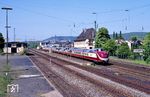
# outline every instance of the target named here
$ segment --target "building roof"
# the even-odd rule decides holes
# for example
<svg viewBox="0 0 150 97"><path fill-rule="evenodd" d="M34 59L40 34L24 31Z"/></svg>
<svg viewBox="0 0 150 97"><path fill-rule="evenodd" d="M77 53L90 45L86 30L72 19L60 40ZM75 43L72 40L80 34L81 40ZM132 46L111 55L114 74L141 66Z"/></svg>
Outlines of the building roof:
<svg viewBox="0 0 150 97"><path fill-rule="evenodd" d="M28 44L25 42L8 42L8 44ZM6 41L5 44L7 44Z"/></svg>
<svg viewBox="0 0 150 97"><path fill-rule="evenodd" d="M87 39L92 40L94 40L96 33L95 29L93 28L89 28L91 29L87 29L83 30L81 34L76 38L75 42L84 41Z"/></svg>
<svg viewBox="0 0 150 97"><path fill-rule="evenodd" d="M24 44L22 45L27 47L27 43L25 42L8 42L8 46L11 46L13 44L19 45ZM6 41L5 44L7 44Z"/></svg>

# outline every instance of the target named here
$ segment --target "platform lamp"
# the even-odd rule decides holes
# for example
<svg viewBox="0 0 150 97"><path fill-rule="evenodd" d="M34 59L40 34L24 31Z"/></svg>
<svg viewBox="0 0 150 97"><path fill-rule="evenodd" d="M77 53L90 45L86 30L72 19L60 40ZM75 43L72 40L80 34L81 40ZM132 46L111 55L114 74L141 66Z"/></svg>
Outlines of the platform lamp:
<svg viewBox="0 0 150 97"><path fill-rule="evenodd" d="M10 26L8 26L8 11L13 9L8 7L3 7L2 10L6 10L6 27L5 25L6 31L6 48L7 46L6 53L6 63L8 66L8 28L10 28Z"/></svg>

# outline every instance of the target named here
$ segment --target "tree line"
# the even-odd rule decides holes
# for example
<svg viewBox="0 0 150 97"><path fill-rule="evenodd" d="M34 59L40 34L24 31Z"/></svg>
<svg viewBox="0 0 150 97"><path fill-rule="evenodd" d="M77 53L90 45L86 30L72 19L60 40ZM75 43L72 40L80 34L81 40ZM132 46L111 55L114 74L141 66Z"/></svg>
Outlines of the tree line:
<svg viewBox="0 0 150 97"><path fill-rule="evenodd" d="M0 34L0 53L2 53L3 52L4 44L5 41L3 36L1 32Z"/></svg>
<svg viewBox="0 0 150 97"><path fill-rule="evenodd" d="M113 36L111 39L109 33L107 29L108 28L102 27L101 29L100 27L96 33L95 42L95 48L102 48L107 51L108 51L111 56L115 56L119 58L126 58L135 59L140 57L138 56L142 56L142 59L148 63L150 63L150 32L147 34L142 42L144 43L140 44L137 38L138 37L133 36L131 39L132 43L133 42L131 46L131 50L129 47L127 43L128 42L124 42L124 39L122 35L122 33L120 30L119 35L117 32L113 32ZM141 53L133 53L134 49L144 49L144 51L141 55ZM121 42L123 43L118 43Z"/></svg>

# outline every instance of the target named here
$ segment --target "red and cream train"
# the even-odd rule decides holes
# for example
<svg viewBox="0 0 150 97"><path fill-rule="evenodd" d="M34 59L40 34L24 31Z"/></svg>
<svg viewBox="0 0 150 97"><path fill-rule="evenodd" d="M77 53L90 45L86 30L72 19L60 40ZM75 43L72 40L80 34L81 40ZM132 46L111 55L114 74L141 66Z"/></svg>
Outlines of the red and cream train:
<svg viewBox="0 0 150 97"><path fill-rule="evenodd" d="M109 53L105 51L104 50L99 48L95 49L88 49L74 48L52 48L52 50L51 48L52 52L58 53L66 55L68 55L84 59L90 60L96 62L101 62L108 63L109 59Z"/></svg>

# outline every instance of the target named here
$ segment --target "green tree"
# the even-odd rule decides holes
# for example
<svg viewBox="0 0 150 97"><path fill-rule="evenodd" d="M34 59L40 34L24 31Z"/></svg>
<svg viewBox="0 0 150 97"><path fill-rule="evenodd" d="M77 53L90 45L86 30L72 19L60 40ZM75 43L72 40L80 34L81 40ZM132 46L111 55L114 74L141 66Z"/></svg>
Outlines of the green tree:
<svg viewBox="0 0 150 97"><path fill-rule="evenodd" d="M122 31L120 31L119 34L119 39L123 39L122 35Z"/></svg>
<svg viewBox="0 0 150 97"><path fill-rule="evenodd" d="M107 41L106 42L103 46L103 50L104 49L110 53L110 55L114 55L117 47L115 41L112 39L111 39Z"/></svg>
<svg viewBox="0 0 150 97"><path fill-rule="evenodd" d="M5 41L3 36L1 32L0 34L0 50L2 51L4 47L4 43Z"/></svg>
<svg viewBox="0 0 150 97"><path fill-rule="evenodd" d="M119 46L118 47L117 51L116 49L116 54L117 54L119 58L127 58L131 53L130 49L129 48L127 43L124 43Z"/></svg>
<svg viewBox="0 0 150 97"><path fill-rule="evenodd" d="M110 36L109 36L107 28L103 27L101 28L100 28L96 34L95 45L96 48L103 47L103 46L106 42L106 41L110 39Z"/></svg>
<svg viewBox="0 0 150 97"><path fill-rule="evenodd" d="M115 34L115 32L113 32L113 39L116 39Z"/></svg>
<svg viewBox="0 0 150 97"><path fill-rule="evenodd" d="M116 31L115 35L115 39L118 39L118 33Z"/></svg>
<svg viewBox="0 0 150 97"><path fill-rule="evenodd" d="M133 41L137 41L137 37L136 36L132 36L131 39Z"/></svg>
<svg viewBox="0 0 150 97"><path fill-rule="evenodd" d="M149 58L150 60L150 31L145 37L143 42L144 50L145 50L144 53L144 60L148 62L147 63L150 63L150 62ZM149 61L148 61L148 60L149 60Z"/></svg>

